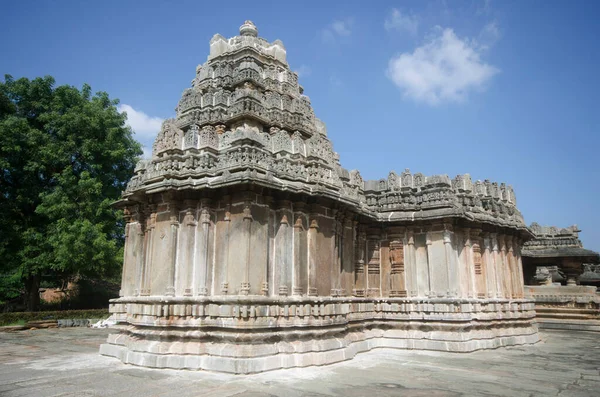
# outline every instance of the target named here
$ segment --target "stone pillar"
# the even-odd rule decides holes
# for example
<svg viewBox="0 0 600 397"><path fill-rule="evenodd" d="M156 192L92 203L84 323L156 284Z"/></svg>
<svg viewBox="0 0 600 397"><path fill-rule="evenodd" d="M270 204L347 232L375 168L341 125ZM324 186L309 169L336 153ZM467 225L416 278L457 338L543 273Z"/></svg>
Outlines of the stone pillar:
<svg viewBox="0 0 600 397"><path fill-rule="evenodd" d="M277 229L276 226L278 221L277 216L277 212L273 205L274 200L272 196L268 195L263 196L264 207L264 219L267 224L267 228L265 244L266 254L266 261L264 264L264 278L261 284L261 295L265 296L276 295L279 293L275 289L276 282L275 277L276 260L275 253L275 242ZM293 246L292 251L295 249ZM269 287L272 286L273 290Z"/></svg>
<svg viewBox="0 0 600 397"><path fill-rule="evenodd" d="M460 286L458 275L458 270L454 258L454 250L452 244L452 237L453 233L451 225L444 225L443 238L445 253L446 268L447 274L448 285L447 296L452 297L457 297Z"/></svg>
<svg viewBox="0 0 600 397"><path fill-rule="evenodd" d="M144 296L149 296L151 292L150 287L150 281L153 257L153 247L154 231L156 224L156 210L157 206L153 204L148 206L147 227L146 226L145 246L145 259L141 270L139 295Z"/></svg>
<svg viewBox="0 0 600 397"><path fill-rule="evenodd" d="M492 240L489 232L485 232L483 235L484 248L484 252L483 256L485 267L486 278L487 298L493 298L497 296L497 286L492 247Z"/></svg>
<svg viewBox="0 0 600 397"><path fill-rule="evenodd" d="M467 278L467 297L472 299L475 295L475 278L473 269L472 258L472 250L471 233L471 229L467 228L464 231L464 240L463 257L465 273Z"/></svg>
<svg viewBox="0 0 600 397"><path fill-rule="evenodd" d="M429 230L426 233L426 246L427 258L428 280L428 289L425 296L431 297L435 297L436 293L433 282L435 277L434 272L435 270L433 264L430 262L433 257L433 247L432 234Z"/></svg>
<svg viewBox="0 0 600 397"><path fill-rule="evenodd" d="M366 294L366 271L365 267L366 263L365 259L366 245L366 233L363 225L356 225L356 231L357 237L355 241L355 280L353 292L353 295L359 297L364 297Z"/></svg>
<svg viewBox="0 0 600 397"><path fill-rule="evenodd" d="M508 261L507 254L506 240L504 235L499 235L498 239L500 247L500 254L502 271L503 279L502 277L503 292L503 296L510 299L512 296L512 288L511 277L512 277Z"/></svg>
<svg viewBox="0 0 600 397"><path fill-rule="evenodd" d="M389 255L391 267L390 272L390 279L391 287L389 297L407 297L408 295L406 285L405 258L405 253L403 240L401 236L395 235L390 236L389 251Z"/></svg>
<svg viewBox="0 0 600 397"><path fill-rule="evenodd" d="M473 229L471 235L472 255L473 269L473 273L475 280L474 297L481 299L485 299L487 295L487 286L485 276L485 272L482 255L480 237L481 229Z"/></svg>
<svg viewBox="0 0 600 397"><path fill-rule="evenodd" d="M191 201L185 201L186 212L182 222L183 226L180 231L181 235L180 244L181 248L180 255L181 281L180 285L182 286L184 296L192 296L194 292L194 276L196 263L195 252L196 229L197 225L195 213L196 211L195 202Z"/></svg>
<svg viewBox="0 0 600 397"><path fill-rule="evenodd" d="M291 203L286 200L281 200L278 205L277 218L279 223L277 232L275 238L275 262L276 288L278 295L283 296L287 296L290 292L292 259L291 254L292 243L291 236L290 218L292 217L291 208Z"/></svg>
<svg viewBox="0 0 600 397"><path fill-rule="evenodd" d="M300 296L307 292L307 282L306 275L308 270L307 267L307 250L305 225L304 204L303 202L296 202L294 205L295 218L293 234L293 295Z"/></svg>
<svg viewBox="0 0 600 397"><path fill-rule="evenodd" d="M410 297L416 297L418 294L417 278L416 257L415 246L414 233L412 229L408 229L406 232L406 239L405 262L406 275L405 279L407 284L406 288Z"/></svg>
<svg viewBox="0 0 600 397"><path fill-rule="evenodd" d="M243 216L243 234L242 239L244 243L243 249L240 253L243 259L242 260L243 281L240 286L240 295L249 295L250 291L250 284L249 279L251 260L251 244L252 222L253 220L251 212L251 203L249 199L246 199L244 203Z"/></svg>
<svg viewBox="0 0 600 397"><path fill-rule="evenodd" d="M225 232L223 238L223 246L224 260L223 264L221 284L220 288L222 294L228 294L229 290L229 277L230 259L229 250L231 231L231 206L229 201L230 199L228 195L222 198L225 202L225 211L223 221L225 224Z"/></svg>
<svg viewBox="0 0 600 397"><path fill-rule="evenodd" d="M167 279L164 295L167 296L175 296L175 274L177 263L177 244L179 225L179 210L176 202L172 201L169 203L170 211L169 220L170 224L169 247L169 252L166 277Z"/></svg>
<svg viewBox="0 0 600 397"><path fill-rule="evenodd" d="M307 235L308 255L308 296L317 296L317 248L317 236L319 228L318 219L318 214L312 212L309 219L309 227Z"/></svg>
<svg viewBox="0 0 600 397"><path fill-rule="evenodd" d="M331 277L330 296L340 296L340 285L341 267L340 262L341 258L340 251L340 238L342 231L339 219L341 215L337 209L332 210L333 215L332 224L332 237L330 242L331 246L330 252L331 254L331 266L330 271Z"/></svg>
<svg viewBox="0 0 600 397"><path fill-rule="evenodd" d="M353 214L349 213L345 214L344 221L342 225L343 231L341 243L341 292L342 296L353 296L354 281L355 277L354 270L355 261L354 257L355 231L355 221L353 221Z"/></svg>
<svg viewBox="0 0 600 397"><path fill-rule="evenodd" d="M429 247L426 233L420 233L415 235L414 253L415 263L415 278L417 289L417 296L422 297L426 297L430 295L431 291L431 285L429 265L428 248Z"/></svg>
<svg viewBox="0 0 600 397"><path fill-rule="evenodd" d="M196 254L197 255L195 273L195 291L197 295L202 296L208 295L208 288L209 282L208 277L210 262L210 254L211 250L210 243L210 232L211 228L210 209L210 201L204 198L201 202L200 217L199 215L200 224L200 228L197 245L198 246Z"/></svg>
<svg viewBox="0 0 600 397"><path fill-rule="evenodd" d="M521 254L521 248L523 243L521 239L515 236L514 242L515 246L514 249L516 256L516 264L518 275L517 281L519 285L518 292L519 290L519 298L524 298L524 277L522 261Z"/></svg>
<svg viewBox="0 0 600 397"><path fill-rule="evenodd" d="M466 273L466 269L463 262L463 252L464 248L463 237L463 229L459 229L455 229L453 243L454 250L453 254L456 268L456 272L458 281L458 291L457 295L462 298L467 298Z"/></svg>
<svg viewBox="0 0 600 397"><path fill-rule="evenodd" d="M566 286L575 286L578 284L578 280L579 276L583 273L583 267L581 263L577 260L571 259L563 259L560 267L564 273L566 277Z"/></svg>
<svg viewBox="0 0 600 397"><path fill-rule="evenodd" d="M367 251L368 255L367 274L367 296L372 297L380 297L380 240L378 235L371 235L367 237Z"/></svg>
<svg viewBox="0 0 600 397"><path fill-rule="evenodd" d="M139 214L136 208L124 208L124 217L126 224L125 228L124 255L121 288L119 292L119 296L130 296L134 294L134 287L137 283L138 265L138 258L143 256L143 247L140 247L143 234L141 231L141 226L139 222Z"/></svg>
<svg viewBox="0 0 600 397"><path fill-rule="evenodd" d="M518 298L519 285L518 284L518 274L513 245L513 236L506 236L507 257L508 267L510 275L509 281L511 286L511 298Z"/></svg>
<svg viewBox="0 0 600 397"><path fill-rule="evenodd" d="M504 275L503 270L501 264L498 244L497 233L490 233L490 236L492 248L492 252L493 266L495 271L496 287L496 297L501 298L505 298L505 293L503 287L502 282Z"/></svg>

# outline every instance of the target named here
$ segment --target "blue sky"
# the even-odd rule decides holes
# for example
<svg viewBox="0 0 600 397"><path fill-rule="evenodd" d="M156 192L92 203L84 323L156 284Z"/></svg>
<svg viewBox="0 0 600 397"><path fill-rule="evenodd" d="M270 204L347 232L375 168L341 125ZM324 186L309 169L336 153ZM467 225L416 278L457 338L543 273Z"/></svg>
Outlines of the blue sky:
<svg viewBox="0 0 600 397"><path fill-rule="evenodd" d="M600 1L425 1L319 2L97 1L3 1L0 13L0 73L19 77L54 76L58 84L91 85L94 91L105 91L122 102L139 139L149 147L163 118L172 117L181 92L190 85L197 65L206 61L209 40L216 32L231 38L246 18L254 22L265 39L284 41L291 69L296 70L318 116L327 124L328 134L346 169L359 169L366 180L387 177L390 170L455 175L469 172L474 179L488 179L513 185L526 222L564 227L578 224L585 247L600 251L600 133L600 49L597 41L600 36Z"/></svg>

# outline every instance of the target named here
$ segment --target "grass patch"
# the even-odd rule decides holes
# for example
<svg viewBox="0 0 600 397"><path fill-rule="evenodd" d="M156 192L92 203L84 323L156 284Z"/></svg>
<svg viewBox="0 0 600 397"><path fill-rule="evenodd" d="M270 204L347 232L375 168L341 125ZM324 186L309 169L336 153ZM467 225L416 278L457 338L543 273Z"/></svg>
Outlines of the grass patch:
<svg viewBox="0 0 600 397"><path fill-rule="evenodd" d="M74 310L56 311L34 312L20 312L0 313L0 326L13 325L24 325L30 321L52 320L67 319L93 319L106 318L110 315L107 309L96 309L92 310Z"/></svg>
<svg viewBox="0 0 600 397"><path fill-rule="evenodd" d="M2 324L2 326L25 326L27 322L23 319L21 319L8 324Z"/></svg>

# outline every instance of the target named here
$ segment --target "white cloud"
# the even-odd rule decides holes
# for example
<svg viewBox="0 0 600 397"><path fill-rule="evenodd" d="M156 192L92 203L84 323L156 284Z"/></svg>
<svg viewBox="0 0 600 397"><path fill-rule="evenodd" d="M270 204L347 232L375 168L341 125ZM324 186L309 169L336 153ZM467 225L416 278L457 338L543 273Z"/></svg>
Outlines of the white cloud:
<svg viewBox="0 0 600 397"><path fill-rule="evenodd" d="M482 50L488 50L500 39L501 35L500 30L497 23L494 21L485 25L479 35L478 42L479 45Z"/></svg>
<svg viewBox="0 0 600 397"><path fill-rule="evenodd" d="M306 77L310 75L312 71L310 67L304 64L294 70L298 75L300 77Z"/></svg>
<svg viewBox="0 0 600 397"><path fill-rule="evenodd" d="M343 37L347 37L351 35L351 30L353 23L353 18L347 18L340 20L336 20L332 23L326 28L322 32L322 38L324 42L329 43L334 43L337 38Z"/></svg>
<svg viewBox="0 0 600 397"><path fill-rule="evenodd" d="M404 53L390 59L387 71L388 77L403 91L404 97L415 101L434 105L444 102L462 102L471 90L483 90L489 81L499 70L481 60L481 48L472 40L461 40L452 29L441 30L424 45L415 49L412 53Z"/></svg>
<svg viewBox="0 0 600 397"><path fill-rule="evenodd" d="M343 85L343 81L340 79L338 75L334 74L332 74L329 80L332 87L337 88L342 87Z"/></svg>
<svg viewBox="0 0 600 397"><path fill-rule="evenodd" d="M119 112L125 112L127 115L127 120L126 124L130 126L134 132L134 138L140 142L143 146L144 153L144 157L147 158L151 157L153 143L159 131L164 120L158 117L152 117L141 111L138 111L129 105L125 104L121 104L117 108Z"/></svg>
<svg viewBox="0 0 600 397"><path fill-rule="evenodd" d="M419 22L416 16L403 14L400 10L394 8L391 13L386 19L384 23L384 28L388 31L404 31L414 36L417 34Z"/></svg>
<svg viewBox="0 0 600 397"><path fill-rule="evenodd" d="M331 27L334 32L340 36L349 36L351 33L350 27L351 23L352 22L348 20L344 21L337 20L339 21L334 21Z"/></svg>
<svg viewBox="0 0 600 397"><path fill-rule="evenodd" d="M476 15L489 15L492 11L492 7L491 0L485 0L482 2L478 3L478 5L476 11Z"/></svg>

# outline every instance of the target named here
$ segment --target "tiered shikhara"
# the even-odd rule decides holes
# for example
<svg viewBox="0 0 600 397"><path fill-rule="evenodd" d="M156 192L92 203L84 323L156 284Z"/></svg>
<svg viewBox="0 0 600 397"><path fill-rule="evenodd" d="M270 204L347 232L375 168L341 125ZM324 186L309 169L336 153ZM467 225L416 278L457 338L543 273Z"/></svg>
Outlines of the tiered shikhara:
<svg viewBox="0 0 600 397"><path fill-rule="evenodd" d="M520 249L530 235L516 206L513 188L487 181L473 183L468 175L455 177L390 172L387 179L364 182L359 173L342 168L322 122L315 117L309 100L286 61L286 52L280 40L271 43L257 36L257 28L249 20L240 27L240 35L229 39L214 35L207 62L197 68L195 79L178 104L176 119L165 121L155 143L152 159L140 163L119 205L124 209L127 221L121 297L110 304L119 324L100 353L120 358L123 362L152 367L203 369L235 373L253 373L272 369L327 364L352 358L356 353L379 347L463 352L538 341L533 302L524 299Z"/></svg>

